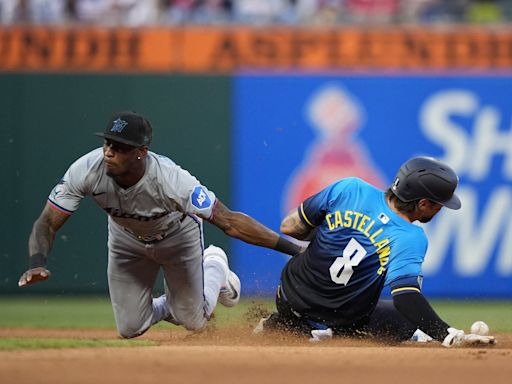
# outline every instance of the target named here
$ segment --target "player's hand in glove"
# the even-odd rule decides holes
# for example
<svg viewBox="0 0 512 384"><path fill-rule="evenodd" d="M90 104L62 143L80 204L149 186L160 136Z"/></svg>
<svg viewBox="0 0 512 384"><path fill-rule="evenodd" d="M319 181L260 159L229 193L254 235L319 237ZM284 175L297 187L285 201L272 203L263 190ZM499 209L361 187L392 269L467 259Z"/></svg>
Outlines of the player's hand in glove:
<svg viewBox="0 0 512 384"><path fill-rule="evenodd" d="M465 334L464 330L459 330L451 327L447 329L448 334L442 343L443 346L448 348L456 346L466 346L480 344L495 344L496 342L494 336L484 336L473 334Z"/></svg>
<svg viewBox="0 0 512 384"><path fill-rule="evenodd" d="M45 267L35 267L37 268L32 268L23 273L19 280L18 285L19 287L23 287L31 284L46 280L51 276L51 272Z"/></svg>

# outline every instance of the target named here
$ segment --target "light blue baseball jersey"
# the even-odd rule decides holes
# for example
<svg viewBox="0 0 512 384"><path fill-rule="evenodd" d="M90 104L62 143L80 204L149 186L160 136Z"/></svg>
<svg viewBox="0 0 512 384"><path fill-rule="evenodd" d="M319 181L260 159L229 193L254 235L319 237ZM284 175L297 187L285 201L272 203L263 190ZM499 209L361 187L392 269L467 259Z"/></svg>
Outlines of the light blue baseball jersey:
<svg viewBox="0 0 512 384"><path fill-rule="evenodd" d="M316 235L304 253L291 259L284 268L282 275L282 290L292 307L300 313L305 313L316 319L335 320L340 323L356 321L372 312L378 300L384 285L389 284L398 294L404 285L419 291L419 279L421 275L421 268L427 248L427 238L422 228L409 222L395 213L387 204L384 192L362 180L357 178L346 178L331 185L304 201L298 209L299 216L306 225L316 229Z"/></svg>

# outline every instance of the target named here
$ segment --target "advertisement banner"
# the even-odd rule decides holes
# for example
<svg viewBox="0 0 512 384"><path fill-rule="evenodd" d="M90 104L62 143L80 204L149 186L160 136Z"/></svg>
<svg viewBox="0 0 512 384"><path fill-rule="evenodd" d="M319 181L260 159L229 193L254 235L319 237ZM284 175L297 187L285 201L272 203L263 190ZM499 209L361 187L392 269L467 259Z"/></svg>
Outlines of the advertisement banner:
<svg viewBox="0 0 512 384"><path fill-rule="evenodd" d="M275 76L246 73L236 77L234 81L233 191L232 195L233 207L251 215L278 232L281 219L304 199L339 178L356 175L386 190L401 164L411 157L421 155L434 156L452 166L461 178L458 191L463 207L458 211L443 209L430 224L423 225L429 239L429 247L423 269L425 294L436 297L479 297L512 298L512 129L509 91L512 87L512 76L479 75L475 76L437 75L406 76L378 75L339 76L331 75L289 75ZM288 256L233 240L232 246L237 262L234 269L240 274L246 294L272 295L278 284L281 270Z"/></svg>
<svg viewBox="0 0 512 384"><path fill-rule="evenodd" d="M488 70L508 70L512 65L512 31L511 27L493 28L474 28L466 26L435 28L413 27L381 27L293 28L276 26L263 28L239 27L202 27L198 26L176 27L155 27L135 28L19 26L0 27L0 71L11 72L123 72L134 73L147 72L224 73L247 68L269 71L284 70L353 70L357 71L377 69L394 70L440 70L451 69L475 71Z"/></svg>

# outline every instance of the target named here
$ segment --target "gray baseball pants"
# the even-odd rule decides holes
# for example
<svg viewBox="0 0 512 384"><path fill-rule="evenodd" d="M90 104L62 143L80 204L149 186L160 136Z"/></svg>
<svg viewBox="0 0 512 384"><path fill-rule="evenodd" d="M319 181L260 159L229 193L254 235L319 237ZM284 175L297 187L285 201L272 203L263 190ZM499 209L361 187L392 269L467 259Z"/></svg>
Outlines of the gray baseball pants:
<svg viewBox="0 0 512 384"><path fill-rule="evenodd" d="M163 270L167 302L174 323L179 324L190 330L198 330L204 327L216 303L208 303L204 297L203 242L202 220L188 215L183 221L178 223L163 240L149 244L142 243L117 224L109 220L109 235L108 284L117 328L120 335L126 338L136 337L142 334L155 322L152 301L152 293L159 271Z"/></svg>

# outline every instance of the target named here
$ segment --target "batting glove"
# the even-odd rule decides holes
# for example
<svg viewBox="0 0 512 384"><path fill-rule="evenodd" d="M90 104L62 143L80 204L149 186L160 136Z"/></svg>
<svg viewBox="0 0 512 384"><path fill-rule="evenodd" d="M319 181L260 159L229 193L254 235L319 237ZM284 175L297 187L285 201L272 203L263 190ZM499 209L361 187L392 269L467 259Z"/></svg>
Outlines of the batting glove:
<svg viewBox="0 0 512 384"><path fill-rule="evenodd" d="M442 343L443 346L448 348L456 346L466 346L478 344L494 344L497 342L493 336L482 336L474 334L465 334L464 330L459 330L451 327L447 329L448 334Z"/></svg>

